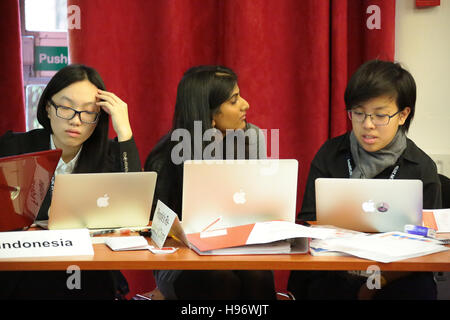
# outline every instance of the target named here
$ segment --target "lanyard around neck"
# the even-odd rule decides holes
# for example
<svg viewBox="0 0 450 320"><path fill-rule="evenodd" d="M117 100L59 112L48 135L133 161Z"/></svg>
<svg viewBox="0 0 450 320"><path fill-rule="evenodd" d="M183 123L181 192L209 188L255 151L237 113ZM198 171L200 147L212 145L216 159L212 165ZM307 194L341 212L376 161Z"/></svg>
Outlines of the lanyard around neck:
<svg viewBox="0 0 450 320"><path fill-rule="evenodd" d="M351 163L351 157L348 157L347 160L349 176L351 178L353 173L353 169ZM394 179L398 171L399 167L398 163L394 168L389 178L390 179Z"/></svg>

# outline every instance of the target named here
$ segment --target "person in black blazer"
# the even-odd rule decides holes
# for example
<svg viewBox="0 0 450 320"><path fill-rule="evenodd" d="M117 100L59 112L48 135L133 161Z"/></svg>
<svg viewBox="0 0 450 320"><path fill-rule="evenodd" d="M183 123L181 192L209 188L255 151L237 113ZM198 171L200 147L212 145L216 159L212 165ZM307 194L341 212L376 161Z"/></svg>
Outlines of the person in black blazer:
<svg viewBox="0 0 450 320"><path fill-rule="evenodd" d="M436 165L430 157L405 136L415 113L416 86L412 75L399 64L387 61L374 60L364 63L352 76L347 86L344 97L349 118L352 123L352 131L343 135L326 141L315 156L311 164L301 211L298 216L301 221L316 221L315 184L317 178L386 179L420 179L423 183L423 206L428 209L439 209L442 205L441 187ZM321 271L292 271L288 283L288 289L299 299L436 299L437 293L432 272L381 272L381 288L370 290L367 285L367 274L355 272Z"/></svg>
<svg viewBox="0 0 450 320"><path fill-rule="evenodd" d="M58 148L63 151L55 173L88 173L141 171L141 164L129 121L127 104L114 94L106 91L103 81L97 71L90 67L78 64L74 64L61 69L53 76L40 97L36 116L43 128L21 133L7 131L0 139L0 157L15 155ZM68 290L66 283L68 275L65 271L43 271L39 272L0 272L0 297L11 299L29 298L34 299L64 299L68 298L95 299L114 299L119 286L127 287L125 278L117 271L81 271L81 289ZM48 211L51 200L50 187L41 206L37 220L48 220ZM108 139L109 121L110 117L117 136L113 141Z"/></svg>

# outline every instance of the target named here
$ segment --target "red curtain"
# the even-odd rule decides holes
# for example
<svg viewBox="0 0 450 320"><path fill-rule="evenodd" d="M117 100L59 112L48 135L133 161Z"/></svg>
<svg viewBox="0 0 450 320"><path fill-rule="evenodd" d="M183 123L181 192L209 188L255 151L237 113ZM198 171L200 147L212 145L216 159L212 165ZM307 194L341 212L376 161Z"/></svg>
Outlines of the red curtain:
<svg viewBox="0 0 450 320"><path fill-rule="evenodd" d="M0 42L2 45L0 52L0 67L2 71L2 75L0 78L0 95L2 98L2 102L0 122L0 135L4 134L7 130L20 131L25 131L26 125L24 103L24 93L22 63L21 38L19 0L6 0L0 2L0 11L1 15L0 24Z"/></svg>
<svg viewBox="0 0 450 320"><path fill-rule="evenodd" d="M251 104L247 120L262 128L279 130L279 158L293 158L299 160L298 210L300 206L310 162L318 149L328 138L342 134L349 129L343 98L344 91L349 77L362 62L375 58L394 60L395 1L357 0L278 0L229 0L225 1L205 0L150 1L146 0L69 0L69 5L77 5L80 9L80 28L70 29L69 40L71 62L88 64L96 68L104 78L107 88L128 103L133 132L143 161L162 134L169 130L175 102L177 84L185 70L197 64L223 64L237 71L242 96Z"/></svg>
<svg viewBox="0 0 450 320"><path fill-rule="evenodd" d="M298 207L300 208L306 178L312 157L326 139L343 133L348 129L343 96L348 77L362 63L371 58L394 59L394 35L395 1L355 0L304 1L290 0L271 1L263 0L180 0L176 1L118 0L69 0L69 5L77 5L80 10L80 26L69 31L69 50L72 63L84 63L95 67L104 78L107 88L128 103L132 128L143 161L161 135L169 130L173 113L177 84L186 68L200 64L222 64L230 67L238 73L241 92L250 104L249 121L264 129L279 129L279 158L296 158L300 162ZM378 25L379 29L369 29L368 23Z"/></svg>
<svg viewBox="0 0 450 320"><path fill-rule="evenodd" d="M344 106L343 95L348 78L363 61L375 58L394 60L395 1L369 0L226 0L150 0L69 0L68 5L78 5L80 25L69 31L70 55L72 63L82 63L95 67L103 77L108 89L128 103L132 127L143 161L158 139L170 128L178 82L186 69L197 64L223 64L235 70L240 77L239 84L242 94L250 104L249 121L264 129L279 129L279 158L296 158L299 162L298 208L300 208L310 161L318 149L326 139L343 133L349 129ZM25 131L25 121L20 32L19 0L0 0L0 38L3 48L0 52L0 65L4 74L0 79L0 93L3 99L0 121L0 135L7 130ZM144 281L144 276L132 283L133 290L142 291L152 286ZM284 289L286 276L277 285ZM133 273L125 272L129 279Z"/></svg>

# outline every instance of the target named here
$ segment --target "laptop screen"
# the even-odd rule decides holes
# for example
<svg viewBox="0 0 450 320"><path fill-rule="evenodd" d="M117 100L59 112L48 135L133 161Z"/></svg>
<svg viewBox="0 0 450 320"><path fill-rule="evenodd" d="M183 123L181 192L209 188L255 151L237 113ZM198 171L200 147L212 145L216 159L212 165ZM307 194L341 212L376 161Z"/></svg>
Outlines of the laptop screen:
<svg viewBox="0 0 450 320"><path fill-rule="evenodd" d="M422 221L423 183L419 180L395 179L357 179L335 178L319 178L315 180L317 224L328 225L363 232L380 232L403 231L406 224L420 225Z"/></svg>
<svg viewBox="0 0 450 320"><path fill-rule="evenodd" d="M2 206L0 213L0 231L6 231L21 230L30 226L34 221L39 211L41 205L47 193L55 170L62 153L61 149L57 149L0 158L0 202Z"/></svg>
<svg viewBox="0 0 450 320"><path fill-rule="evenodd" d="M297 192L298 170L298 161L294 159L265 159L263 160L201 160L185 161L184 166L182 216L182 222L183 228L186 233L200 232L217 220L213 228L222 228L274 220L295 221Z"/></svg>

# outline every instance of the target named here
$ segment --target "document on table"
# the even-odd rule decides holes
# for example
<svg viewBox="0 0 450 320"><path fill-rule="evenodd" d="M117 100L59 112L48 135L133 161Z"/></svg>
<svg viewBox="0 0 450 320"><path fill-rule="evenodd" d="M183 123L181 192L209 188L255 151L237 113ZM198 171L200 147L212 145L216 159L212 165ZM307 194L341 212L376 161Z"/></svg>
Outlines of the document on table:
<svg viewBox="0 0 450 320"><path fill-rule="evenodd" d="M335 226L327 225L322 225L318 226L316 225L312 225L311 228L317 228L317 227L330 229L334 230L334 234L332 237L328 237L327 239L340 238L345 238L349 239L350 238L355 239L355 241L359 241L356 238L363 236L367 236L369 234L365 233L347 229L339 228ZM310 254L314 256L349 256L349 254L343 252L333 251L326 249L322 246L323 239L311 239L310 244Z"/></svg>
<svg viewBox="0 0 450 320"><path fill-rule="evenodd" d="M439 241L432 239L400 232L389 232L357 237L345 238L325 239L320 242L321 248L333 251L341 252L366 259L387 263L444 251L449 250L450 248L441 245Z"/></svg>
<svg viewBox="0 0 450 320"><path fill-rule="evenodd" d="M267 222L261 222L228 228L189 234L187 236L191 248L199 254L267 254L306 253L308 250L308 238L316 238L323 239L334 235L335 230L319 228L311 228L299 225L292 222L282 221L269 221Z"/></svg>
<svg viewBox="0 0 450 320"><path fill-rule="evenodd" d="M247 245L252 244L268 243L276 241L301 237L305 238L324 239L332 236L335 234L335 230L320 227L314 228L307 227L287 221L269 221L265 222L255 223L254 227L251 232L247 240Z"/></svg>

